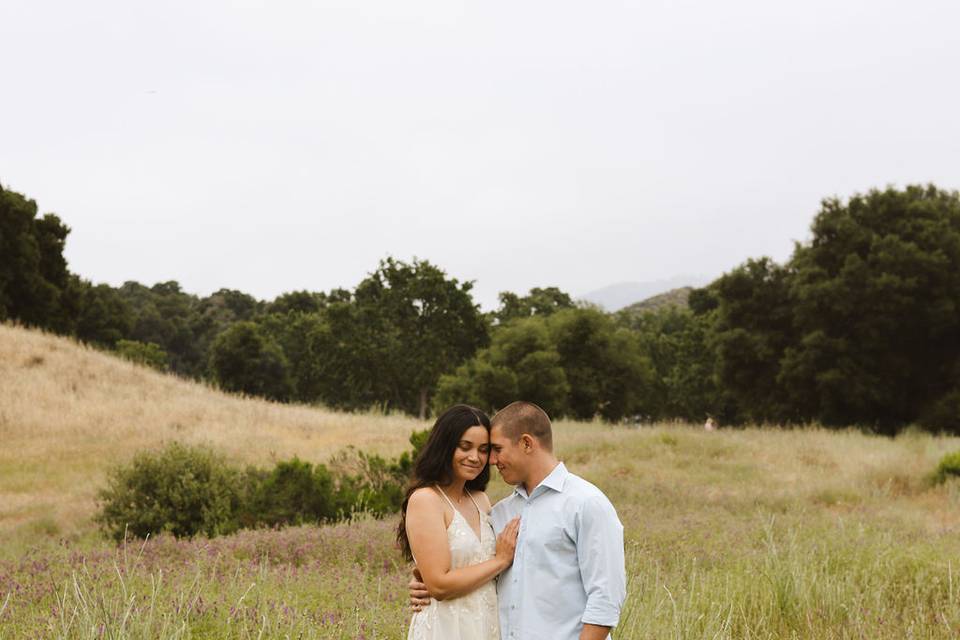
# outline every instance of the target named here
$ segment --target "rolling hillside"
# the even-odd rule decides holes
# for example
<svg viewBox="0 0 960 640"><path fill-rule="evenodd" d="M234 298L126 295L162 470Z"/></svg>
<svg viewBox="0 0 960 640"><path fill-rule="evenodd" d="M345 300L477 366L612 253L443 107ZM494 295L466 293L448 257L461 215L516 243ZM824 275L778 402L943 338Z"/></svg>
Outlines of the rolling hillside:
<svg viewBox="0 0 960 640"><path fill-rule="evenodd" d="M308 460L321 461L348 444L386 455L394 455L406 449L410 431L423 425L406 417L345 414L309 407L284 405L225 394L202 384L159 373L60 337L9 325L0 326L0 537L27 526L60 532L88 529L97 489L103 485L106 470L140 451L174 440L192 444L207 444L240 463L263 463L296 455Z"/></svg>
<svg viewBox="0 0 960 640"><path fill-rule="evenodd" d="M680 287L648 298L630 305L622 309L620 313L636 316L642 315L644 313L657 311L670 306L687 307L690 294L694 289L691 287Z"/></svg>

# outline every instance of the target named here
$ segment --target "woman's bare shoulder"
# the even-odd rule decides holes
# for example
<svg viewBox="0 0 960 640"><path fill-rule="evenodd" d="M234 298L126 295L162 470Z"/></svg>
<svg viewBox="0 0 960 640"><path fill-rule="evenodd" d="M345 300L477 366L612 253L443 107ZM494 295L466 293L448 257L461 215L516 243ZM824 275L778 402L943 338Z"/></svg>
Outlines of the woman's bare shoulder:
<svg viewBox="0 0 960 640"><path fill-rule="evenodd" d="M408 503L408 510L411 508L417 509L442 510L444 505L442 499L434 488L430 487L420 487L411 493Z"/></svg>

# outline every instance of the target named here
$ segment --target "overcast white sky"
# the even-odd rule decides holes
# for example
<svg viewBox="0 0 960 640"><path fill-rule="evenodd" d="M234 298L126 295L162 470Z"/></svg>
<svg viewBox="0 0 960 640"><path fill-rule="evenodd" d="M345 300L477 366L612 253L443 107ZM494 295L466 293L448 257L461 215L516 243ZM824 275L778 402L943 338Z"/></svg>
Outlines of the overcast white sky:
<svg viewBox="0 0 960 640"><path fill-rule="evenodd" d="M960 189L960 1L886 0L569 2L557 0L275 2L176 2L3 0L0 4L0 183L36 199L42 211L56 211L73 229L66 252L72 270L97 282L179 280L187 291L203 294L228 286L268 299L285 290L352 287L385 256L427 258L460 279L476 279L477 299L491 308L499 291L556 285L576 295L620 281L650 281L686 274L714 277L752 256L789 257L793 240L803 240L822 197L919 181Z"/></svg>

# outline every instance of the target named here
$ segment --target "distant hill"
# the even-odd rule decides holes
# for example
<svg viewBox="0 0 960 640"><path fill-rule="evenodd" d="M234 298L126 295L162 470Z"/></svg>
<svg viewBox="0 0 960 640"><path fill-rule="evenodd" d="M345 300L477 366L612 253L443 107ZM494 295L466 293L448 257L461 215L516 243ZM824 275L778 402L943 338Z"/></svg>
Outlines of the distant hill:
<svg viewBox="0 0 960 640"><path fill-rule="evenodd" d="M695 276L686 275L662 280L646 282L625 282L612 285L577 296L579 299L599 305L609 312L615 312L635 303L647 300L662 293L684 288L698 287L707 284L708 279L702 276Z"/></svg>
<svg viewBox="0 0 960 640"><path fill-rule="evenodd" d="M687 286L674 289L651 297L623 308L620 312L635 315L655 311L671 306L687 307L690 294L695 288Z"/></svg>

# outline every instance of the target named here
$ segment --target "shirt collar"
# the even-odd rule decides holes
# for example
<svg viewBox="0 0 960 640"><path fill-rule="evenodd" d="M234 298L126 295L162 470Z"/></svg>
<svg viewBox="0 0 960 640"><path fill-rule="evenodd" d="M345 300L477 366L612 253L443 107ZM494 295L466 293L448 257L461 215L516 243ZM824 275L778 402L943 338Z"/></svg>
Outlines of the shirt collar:
<svg viewBox="0 0 960 640"><path fill-rule="evenodd" d="M531 494L542 493L541 487L552 489L558 492L562 492L569 473L563 462L559 462L553 470L535 488ZM515 486L515 493L526 499L528 498L522 483Z"/></svg>

